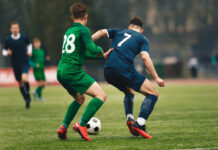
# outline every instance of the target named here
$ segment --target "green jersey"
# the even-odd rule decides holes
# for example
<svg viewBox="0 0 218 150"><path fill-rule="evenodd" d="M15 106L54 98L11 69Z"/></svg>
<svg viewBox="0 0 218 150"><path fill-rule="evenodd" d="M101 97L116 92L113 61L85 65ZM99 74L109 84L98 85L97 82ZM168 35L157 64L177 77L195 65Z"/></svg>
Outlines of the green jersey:
<svg viewBox="0 0 218 150"><path fill-rule="evenodd" d="M45 54L44 50L40 48L41 49L33 49L31 60L34 65L31 65L36 67L38 63L39 67L37 68L44 68L45 60Z"/></svg>
<svg viewBox="0 0 218 150"><path fill-rule="evenodd" d="M69 71L69 69L82 69L83 63L84 65L84 60L86 57L91 58L93 58L90 56L96 57L97 59L97 55L101 53L102 49L101 47L95 45L91 37L91 34L89 29L85 26L80 23L74 23L73 26L68 29L64 36L63 44L62 49L62 54L61 59L58 66L58 70L65 70Z"/></svg>

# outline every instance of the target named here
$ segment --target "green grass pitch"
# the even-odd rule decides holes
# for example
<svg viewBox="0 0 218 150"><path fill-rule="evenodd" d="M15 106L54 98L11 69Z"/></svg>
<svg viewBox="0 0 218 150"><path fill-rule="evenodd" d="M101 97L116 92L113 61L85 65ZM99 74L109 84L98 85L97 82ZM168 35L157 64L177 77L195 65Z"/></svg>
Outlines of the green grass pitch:
<svg viewBox="0 0 218 150"><path fill-rule="evenodd" d="M68 105L72 99L62 87L58 86L53 86L47 87L44 91L45 103L32 100L31 110L26 110L18 88L0 88L0 150L20 150L25 149L29 150L34 149L52 150L56 149L60 150L67 149L98 149L102 150L121 149L170 149L192 149L199 148L218 149L218 85L181 85L170 85L164 88L158 88L160 95L159 99L152 114L147 122L148 131L153 137L153 139L144 139L140 137L135 137L131 136L126 126L126 120L124 115L123 100L124 95L113 87L108 85L101 85L104 89L107 95L107 101L95 116L101 120L102 124L102 130L99 135L90 135L93 141L89 142L82 140L78 134L73 131L71 127L73 123L79 119L90 97L86 97L86 101L79 111L76 117L71 124L68 130L68 140L64 141L57 138L57 130L62 121ZM134 115L136 119L139 112L140 106L144 97L136 93L134 101Z"/></svg>

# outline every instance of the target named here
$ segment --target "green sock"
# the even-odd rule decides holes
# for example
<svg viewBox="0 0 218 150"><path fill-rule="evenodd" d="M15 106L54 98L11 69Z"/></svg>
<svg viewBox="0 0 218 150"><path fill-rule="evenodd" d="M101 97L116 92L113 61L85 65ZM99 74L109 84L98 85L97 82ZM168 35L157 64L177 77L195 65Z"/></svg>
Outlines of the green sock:
<svg viewBox="0 0 218 150"><path fill-rule="evenodd" d="M43 97L42 96L42 90L44 87L43 86L39 86L38 88L37 86L36 92L39 98Z"/></svg>
<svg viewBox="0 0 218 150"><path fill-rule="evenodd" d="M96 97L94 98L90 101L83 114L79 121L80 125L82 126L86 126L87 123L94 115L102 105L103 103L103 101Z"/></svg>
<svg viewBox="0 0 218 150"><path fill-rule="evenodd" d="M67 129L70 123L73 119L78 111L81 105L77 102L75 101L73 101L68 107L67 111L65 115L64 121L63 121L62 125Z"/></svg>

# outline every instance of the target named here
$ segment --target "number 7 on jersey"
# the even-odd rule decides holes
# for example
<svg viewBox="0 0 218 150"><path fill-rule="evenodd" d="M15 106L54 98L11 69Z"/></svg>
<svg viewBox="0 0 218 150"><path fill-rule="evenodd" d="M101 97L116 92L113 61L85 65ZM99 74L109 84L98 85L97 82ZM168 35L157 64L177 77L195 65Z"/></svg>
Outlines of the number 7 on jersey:
<svg viewBox="0 0 218 150"><path fill-rule="evenodd" d="M131 35L126 33L124 33L125 38L120 42L119 42L117 46L120 46L118 47L122 46L122 44L128 40L130 37L131 39Z"/></svg>

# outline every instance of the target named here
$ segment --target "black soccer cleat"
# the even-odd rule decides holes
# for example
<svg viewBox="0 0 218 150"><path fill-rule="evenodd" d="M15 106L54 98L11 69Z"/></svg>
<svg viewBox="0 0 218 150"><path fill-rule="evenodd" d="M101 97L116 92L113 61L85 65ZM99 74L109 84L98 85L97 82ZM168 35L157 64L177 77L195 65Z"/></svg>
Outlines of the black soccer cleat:
<svg viewBox="0 0 218 150"><path fill-rule="evenodd" d="M30 104L31 100L26 100L26 109L29 109L30 108Z"/></svg>
<svg viewBox="0 0 218 150"><path fill-rule="evenodd" d="M133 131L135 130L131 130L133 129L131 128L134 122L135 121L131 118L129 116L127 120L127 125L130 133L135 136L138 136L139 134L140 133Z"/></svg>
<svg viewBox="0 0 218 150"><path fill-rule="evenodd" d="M152 138L146 131L146 126L145 125L141 126L139 125L137 121L135 122L134 122L132 126L131 125L132 130L136 132L142 136L142 137L150 139Z"/></svg>

